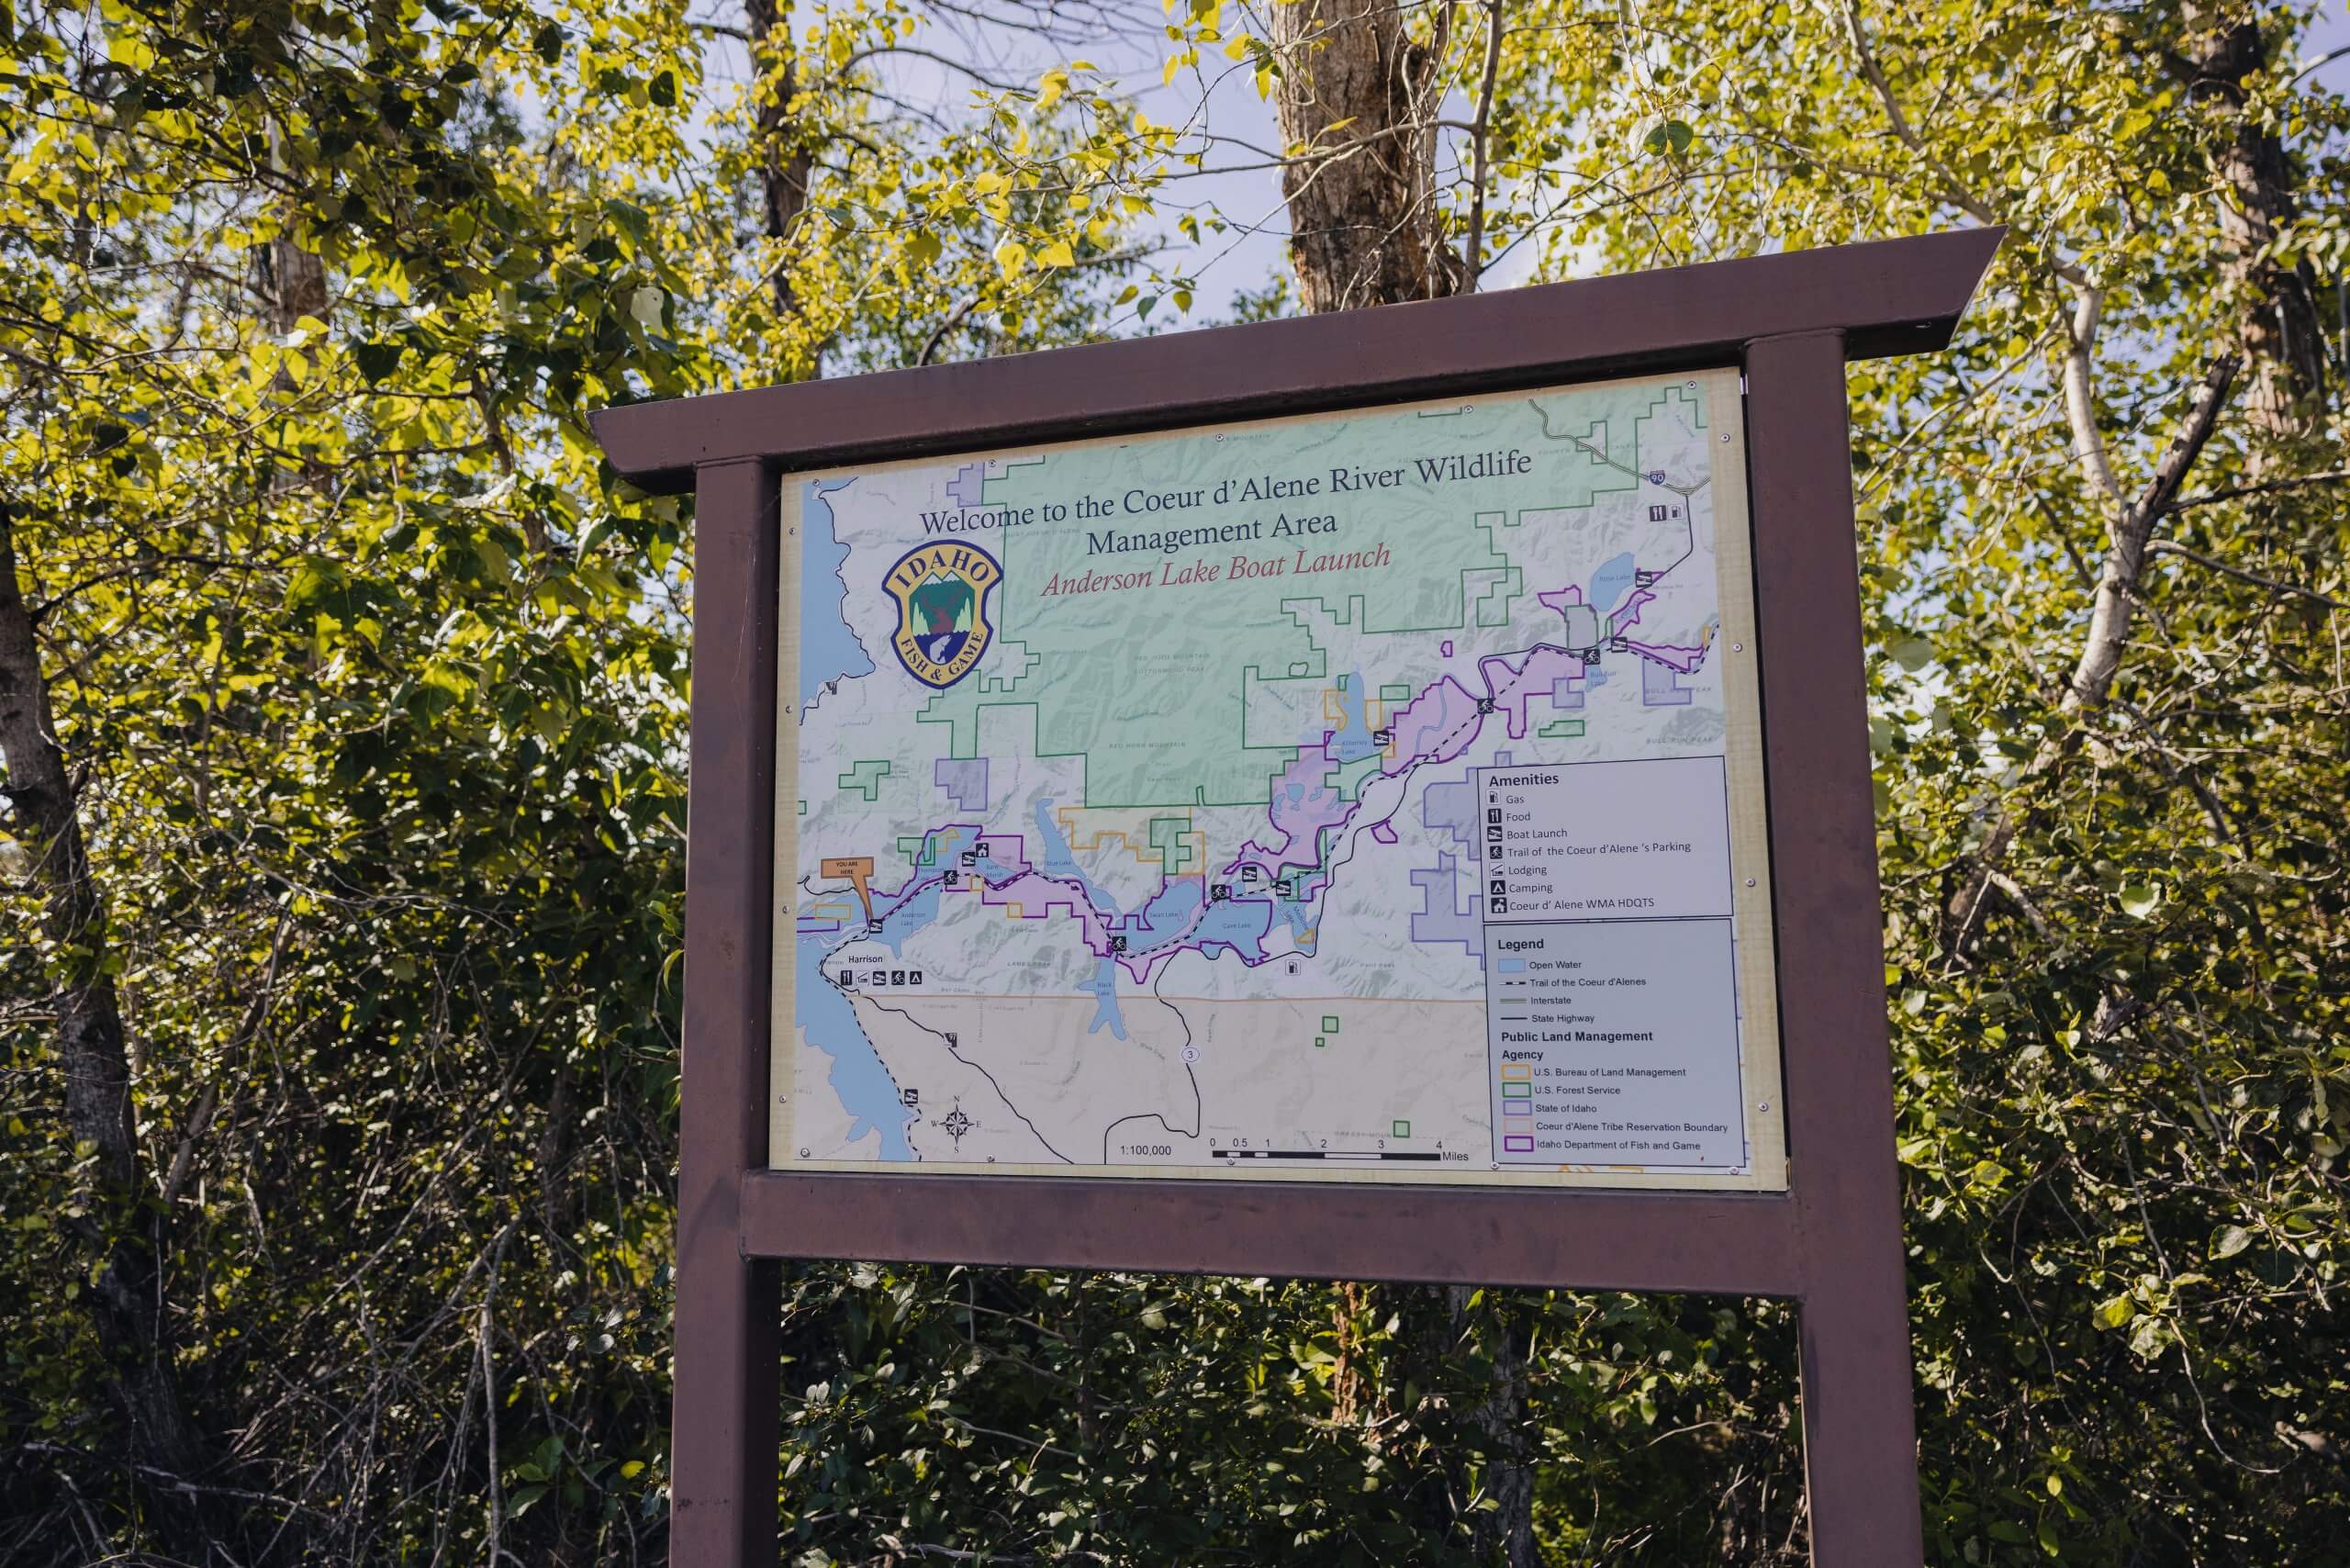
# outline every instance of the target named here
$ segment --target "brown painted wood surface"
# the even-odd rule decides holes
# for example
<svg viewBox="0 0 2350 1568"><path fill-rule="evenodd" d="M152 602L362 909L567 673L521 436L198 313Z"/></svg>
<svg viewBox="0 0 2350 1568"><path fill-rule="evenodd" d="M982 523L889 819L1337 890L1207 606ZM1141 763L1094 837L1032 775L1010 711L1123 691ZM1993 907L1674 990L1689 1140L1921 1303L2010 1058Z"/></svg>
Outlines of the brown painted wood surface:
<svg viewBox="0 0 2350 1568"><path fill-rule="evenodd" d="M1716 1293L1797 1299L1813 1557L1819 1568L1914 1568L1922 1561L1897 1167L1896 1163L1843 372L1847 359L1942 347L1987 266L2001 232L1975 230L608 410L596 426L616 467L650 489L697 488L697 558L673 1479L673 1559L692 1568L744 1568L775 1562L778 1301L773 1259L794 1257ZM780 474L845 460L940 453L1704 366L1743 368L1790 1182L1785 1196L779 1171L766 1169L776 751Z"/></svg>
<svg viewBox="0 0 2350 1568"><path fill-rule="evenodd" d="M766 1165L769 958L775 897L769 853L774 790L779 489L774 471L754 461L702 468L697 487L693 670L687 884L687 977L683 1027L672 1433L671 1555L677 1564L774 1563L779 1437L779 1265L741 1249L741 1174Z"/></svg>
<svg viewBox="0 0 2350 1568"><path fill-rule="evenodd" d="M1156 1179L1146 1182L1080 1177L934 1177L754 1170L744 1178L744 1245L757 1252L794 1257L1034 1266L1063 1269L1399 1281L1548 1287L1571 1280L1583 1288L1787 1295L1797 1294L1796 1206L1781 1195L1541 1191Z"/></svg>
<svg viewBox="0 0 2350 1568"><path fill-rule="evenodd" d="M1974 230L1218 329L604 409L592 421L608 457L621 473L648 490L682 494L699 465L755 458L794 470L878 457L890 459L1585 379L1738 364L1748 341L1821 330L1841 331L1850 360L1943 348L2005 230Z"/></svg>
<svg viewBox="0 0 2350 1568"><path fill-rule="evenodd" d="M1746 353L1750 486L1782 1036L1798 1282L1805 1452L1815 1564L1914 1564L1922 1561L1898 1172L1897 1161L1842 344L1833 332L1758 341Z"/></svg>

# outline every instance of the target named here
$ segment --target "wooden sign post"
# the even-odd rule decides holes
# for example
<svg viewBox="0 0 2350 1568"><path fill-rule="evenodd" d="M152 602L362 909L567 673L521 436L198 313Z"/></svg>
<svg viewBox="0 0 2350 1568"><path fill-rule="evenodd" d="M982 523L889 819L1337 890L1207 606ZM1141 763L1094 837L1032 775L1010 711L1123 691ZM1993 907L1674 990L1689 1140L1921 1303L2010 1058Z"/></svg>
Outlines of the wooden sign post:
<svg viewBox="0 0 2350 1568"><path fill-rule="evenodd" d="M1978 230L606 410L596 428L615 469L646 490L698 497L671 1541L676 1562L698 1568L745 1568L776 1561L778 1259L830 1259L1779 1296L1799 1303L1804 1437L1814 1562L1825 1568L1899 1568L1922 1562L1899 1192L1895 1155L1844 374L1849 360L1942 349L1987 267L2001 232ZM811 471L1550 388L1621 377L1715 372L1740 443L1752 580L1727 583L1722 602L1751 607L1751 697L1759 709L1761 838L1740 851L1769 868L1756 899L1775 965L1775 1074L1748 1085L1771 1155L1739 1165L1742 1183L1610 1182L1603 1166L1558 1189L1518 1184L1497 1151L1484 1175L1417 1180L1188 1179L1181 1172L1040 1174L848 1168L768 1144L793 1081L771 1054L792 980L776 924L794 889L775 869L799 826L778 817L778 785L795 777L796 697L778 670L799 668L781 593L800 557L784 478ZM953 630L988 612L987 572L957 585L908 669L943 690L973 661ZM871 851L815 863L853 936L883 926Z"/></svg>

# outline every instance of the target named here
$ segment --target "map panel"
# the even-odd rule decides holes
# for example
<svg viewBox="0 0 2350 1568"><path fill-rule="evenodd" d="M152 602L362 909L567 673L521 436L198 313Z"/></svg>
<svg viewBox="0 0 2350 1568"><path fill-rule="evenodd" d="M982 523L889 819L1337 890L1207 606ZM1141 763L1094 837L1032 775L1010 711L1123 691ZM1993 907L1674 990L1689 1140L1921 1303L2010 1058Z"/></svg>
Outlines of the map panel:
<svg viewBox="0 0 2350 1568"><path fill-rule="evenodd" d="M771 1148L777 1167L1257 1180L1782 1189L1785 1185L1738 375L1727 371L1573 386L789 476L783 650Z"/></svg>

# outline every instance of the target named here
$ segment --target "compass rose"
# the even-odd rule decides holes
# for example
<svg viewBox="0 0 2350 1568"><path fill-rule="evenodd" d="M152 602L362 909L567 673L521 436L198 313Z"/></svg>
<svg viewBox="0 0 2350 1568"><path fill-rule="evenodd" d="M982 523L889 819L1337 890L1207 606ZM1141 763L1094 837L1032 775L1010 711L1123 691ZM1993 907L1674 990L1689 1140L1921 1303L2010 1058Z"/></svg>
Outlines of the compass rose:
<svg viewBox="0 0 2350 1568"><path fill-rule="evenodd" d="M976 1129L979 1125L961 1109L957 1100L946 1115L933 1124L946 1131L954 1141L958 1152L961 1139L968 1133Z"/></svg>

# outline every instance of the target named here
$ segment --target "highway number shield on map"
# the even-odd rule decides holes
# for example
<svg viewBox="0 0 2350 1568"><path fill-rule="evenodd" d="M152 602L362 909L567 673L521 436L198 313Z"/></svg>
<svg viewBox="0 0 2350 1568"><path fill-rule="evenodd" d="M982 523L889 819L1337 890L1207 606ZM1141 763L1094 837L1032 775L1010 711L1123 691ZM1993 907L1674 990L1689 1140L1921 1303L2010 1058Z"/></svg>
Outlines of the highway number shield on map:
<svg viewBox="0 0 2350 1568"><path fill-rule="evenodd" d="M787 477L783 678L771 1156L779 1168L1324 1181L1784 1189L1785 1182L1740 390L1736 372L1707 372L886 465Z"/></svg>

